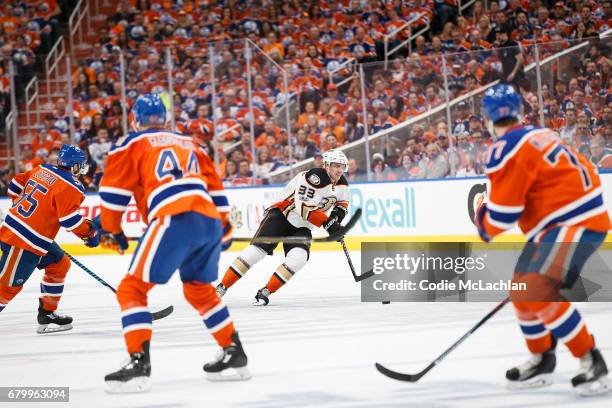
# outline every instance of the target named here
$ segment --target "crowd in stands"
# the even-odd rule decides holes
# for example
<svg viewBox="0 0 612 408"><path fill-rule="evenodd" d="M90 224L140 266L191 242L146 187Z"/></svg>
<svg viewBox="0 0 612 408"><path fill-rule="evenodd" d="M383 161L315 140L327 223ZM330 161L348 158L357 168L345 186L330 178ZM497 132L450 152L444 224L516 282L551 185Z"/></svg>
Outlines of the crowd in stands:
<svg viewBox="0 0 612 408"><path fill-rule="evenodd" d="M496 80L514 83L525 97L525 124L540 124L540 112L534 72L524 71L535 59L535 43L541 60L588 38L592 41L587 50L573 53L571 61L556 60L552 75L543 81L544 122L601 168L610 167L612 140L612 64L609 42L592 39L612 26L612 1L487 1L477 1L460 16L454 0L372 1L274 1L270 0L216 1L121 1L115 14L107 19L88 58L79 61L73 74L76 139L90 154L93 167L86 183L93 190L104 168L105 154L114 140L122 135L121 113L120 54L124 56L128 108L139 94L159 91L168 103L172 98L177 131L192 135L219 155L220 169L228 185L264 183L267 175L314 156L316 164L321 153L418 117ZM400 135L384 142L370 160L374 180L481 175L490 138L474 99L466 99L466 103L453 105L452 120L431 120L408 125ZM66 139L70 121L63 99L34 138L30 160L52 158L53 146ZM413 32L429 24L431 29L414 39L410 51L406 45L385 64L383 37L413 19ZM252 147L245 47L248 38L251 51L254 136ZM366 179L365 162L350 160L349 179ZM168 95L166 46L171 48L173 96ZM363 116L361 81L355 64L363 64L367 117ZM390 49L406 36L404 30L391 41ZM209 59L209 47L213 48L213 59ZM288 90L282 73L287 72ZM290 121L285 120L288 105ZM215 150L213 140L220 142Z"/></svg>
<svg viewBox="0 0 612 408"><path fill-rule="evenodd" d="M15 85L17 96L21 96L25 87L37 72L41 72L44 58L62 33L61 25L66 23L70 12L76 4L77 0L2 0L0 4L0 134L4 133L4 125L6 116L10 110L10 80L8 76L9 66L9 60L13 61L15 72Z"/></svg>

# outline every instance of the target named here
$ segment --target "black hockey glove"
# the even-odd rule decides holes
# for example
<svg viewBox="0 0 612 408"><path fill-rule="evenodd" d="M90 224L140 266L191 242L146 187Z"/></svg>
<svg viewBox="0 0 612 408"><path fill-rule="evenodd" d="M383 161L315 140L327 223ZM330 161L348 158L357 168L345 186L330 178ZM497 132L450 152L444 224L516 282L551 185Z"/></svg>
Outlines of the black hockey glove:
<svg viewBox="0 0 612 408"><path fill-rule="evenodd" d="M337 219L337 224L341 224L343 220L347 213L347 210L343 207L336 205L333 209L330 214L330 218L335 216Z"/></svg>
<svg viewBox="0 0 612 408"><path fill-rule="evenodd" d="M327 231L330 236L333 235L337 234L338 230L340 230L341 226L336 215L333 215L333 211L332 210L332 214L322 225L322 227ZM344 236L340 236L337 240L339 241L344 238L342 237Z"/></svg>

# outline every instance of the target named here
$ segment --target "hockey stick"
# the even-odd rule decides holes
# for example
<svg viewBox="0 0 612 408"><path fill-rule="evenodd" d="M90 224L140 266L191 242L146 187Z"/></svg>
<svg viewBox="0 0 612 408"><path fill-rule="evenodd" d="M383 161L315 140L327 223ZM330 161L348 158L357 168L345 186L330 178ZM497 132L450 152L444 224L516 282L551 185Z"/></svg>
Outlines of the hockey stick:
<svg viewBox="0 0 612 408"><path fill-rule="evenodd" d="M432 362L423 370L415 374L405 374L394 371L387 368L378 363L375 363L376 369L382 374L395 380L411 382L416 382L426 374L446 357L451 352L501 309L508 303L509 299L508 297L501 302L466 333Z"/></svg>
<svg viewBox="0 0 612 408"><path fill-rule="evenodd" d="M344 253L345 254L351 271L354 278L355 282L359 282L368 278L374 275L374 272L371 270L364 273L360 275L357 275L354 267L351 260L350 255L346 246L344 239L340 239L340 240Z"/></svg>
<svg viewBox="0 0 612 408"><path fill-rule="evenodd" d="M65 253L71 261L95 279L100 283L116 293L116 289L105 281L100 277L67 252ZM171 305L159 311L151 313L153 320L158 320L168 316L173 312L173 306Z"/></svg>
<svg viewBox="0 0 612 408"><path fill-rule="evenodd" d="M233 238L233 241L240 242L265 243L295 243L297 244L313 242L329 242L338 241L348 233L360 219L362 214L362 209L358 208L349 220L345 226L341 226L335 233L326 237L312 239L312 238L298 236L280 237L267 237L245 238ZM139 241L140 237L129 237L128 241Z"/></svg>

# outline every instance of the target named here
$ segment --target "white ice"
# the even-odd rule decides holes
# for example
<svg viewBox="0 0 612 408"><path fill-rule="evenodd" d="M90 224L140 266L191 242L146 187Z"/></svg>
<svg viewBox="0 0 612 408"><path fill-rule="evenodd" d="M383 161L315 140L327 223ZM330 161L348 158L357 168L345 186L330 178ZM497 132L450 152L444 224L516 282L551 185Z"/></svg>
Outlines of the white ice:
<svg viewBox="0 0 612 408"><path fill-rule="evenodd" d="M247 382L211 383L205 380L202 365L213 357L217 348L195 311L184 300L179 280L175 276L169 285L153 288L150 297L151 310L156 310L173 303L175 310L169 317L155 322L152 346L152 390L146 394L110 395L104 392L103 376L119 368L126 355L121 329L118 305L112 293L74 265L69 274L59 311L74 316L74 329L68 332L37 336L35 319L41 274L36 271L22 291L0 315L0 386L69 386L71 407L127 407L131 408L234 407L274 408L298 407L612 407L612 395L587 399L577 396L569 384L578 364L563 346L558 349L558 365L552 387L512 393L505 388L504 372L508 368L525 360L526 350L510 305L497 315L416 384L398 382L380 375L373 366L376 361L403 372L418 372L492 308L491 303L395 303L388 305L360 302L360 287L353 280L342 252L314 252L309 265L273 297L268 307L250 306L255 292L266 283L281 257L268 258L251 271L229 291L225 298L248 355L253 378ZM612 362L612 329L609 304L579 304L580 309L605 356ZM124 275L129 256L81 256L79 260L115 286ZM223 254L221 265L222 272L235 256L236 252ZM359 252L353 252L354 262L359 265ZM29 404L12 405L25 408Z"/></svg>

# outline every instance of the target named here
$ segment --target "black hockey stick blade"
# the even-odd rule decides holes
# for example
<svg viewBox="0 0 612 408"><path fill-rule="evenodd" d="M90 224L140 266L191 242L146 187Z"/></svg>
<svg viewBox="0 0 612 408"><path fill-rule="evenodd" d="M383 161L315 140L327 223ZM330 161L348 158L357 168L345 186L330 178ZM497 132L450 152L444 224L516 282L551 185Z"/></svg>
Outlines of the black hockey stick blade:
<svg viewBox="0 0 612 408"><path fill-rule="evenodd" d="M365 272L354 279L358 282L365 280L375 275L373 271L371 270L366 272Z"/></svg>
<svg viewBox="0 0 612 408"><path fill-rule="evenodd" d="M166 317L172 313L174 309L172 304L164 309L160 310L161 311L151 313L153 321L154 320L158 320Z"/></svg>
<svg viewBox="0 0 612 408"><path fill-rule="evenodd" d="M416 382L428 372L433 366L429 366L424 370L416 374L406 374L397 372L389 369L378 363L375 364L376 369L382 374L388 377L399 381L410 382Z"/></svg>

